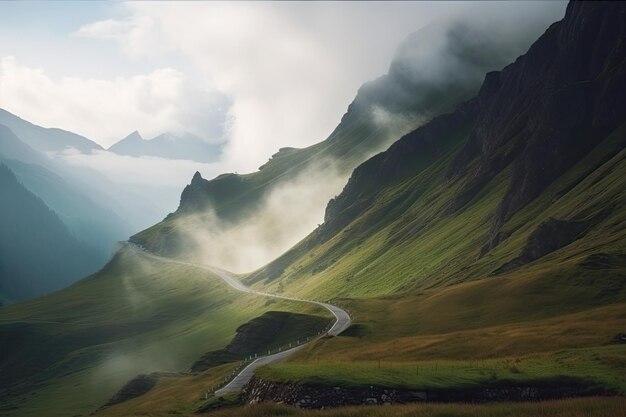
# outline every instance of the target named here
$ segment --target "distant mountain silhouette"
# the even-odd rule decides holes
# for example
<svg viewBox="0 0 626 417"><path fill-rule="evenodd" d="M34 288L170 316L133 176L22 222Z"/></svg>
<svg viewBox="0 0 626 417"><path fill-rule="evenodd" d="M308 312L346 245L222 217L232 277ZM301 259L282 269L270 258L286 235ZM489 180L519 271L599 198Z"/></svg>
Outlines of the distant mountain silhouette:
<svg viewBox="0 0 626 417"><path fill-rule="evenodd" d="M96 250L77 240L56 214L46 206L44 202L24 187L6 165L0 164L0 231L0 297L4 300L18 301L47 293L64 287L89 273L94 272L94 266L98 261L98 255Z"/></svg>
<svg viewBox="0 0 626 417"><path fill-rule="evenodd" d="M147 140L142 138L139 132L135 131L123 139L111 146L108 150L121 155L136 156L151 156L169 159L182 159L191 160L199 162L212 162L217 160L221 154L222 144L212 144L194 135L188 133L181 136L177 136L169 133L162 134L152 139Z"/></svg>
<svg viewBox="0 0 626 417"><path fill-rule="evenodd" d="M94 150L102 150L102 147L96 143L80 135L71 132L56 128L44 128L31 123L5 110L0 109L0 123L8 128L25 143L34 149L42 152L55 151L60 151L69 148L73 148L85 153Z"/></svg>

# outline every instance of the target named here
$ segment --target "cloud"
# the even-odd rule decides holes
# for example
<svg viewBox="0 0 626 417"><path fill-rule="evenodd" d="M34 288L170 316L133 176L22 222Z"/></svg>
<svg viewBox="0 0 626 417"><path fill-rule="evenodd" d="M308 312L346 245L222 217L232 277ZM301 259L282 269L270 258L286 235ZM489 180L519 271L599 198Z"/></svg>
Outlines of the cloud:
<svg viewBox="0 0 626 417"><path fill-rule="evenodd" d="M64 77L58 80L50 78L43 69L36 69L21 65L14 57L5 57L0 60L0 107L36 124L48 127L60 127L84 135L107 147L135 130L140 130L143 135L150 137L166 132L180 133L189 132L216 142L223 142L230 99L225 95L192 82L181 72L172 68L160 68L146 74L108 79L89 79L73 77Z"/></svg>
<svg viewBox="0 0 626 417"><path fill-rule="evenodd" d="M132 60L154 59L156 55L174 54L204 75L217 90L227 92L234 100L229 112L231 118L229 142L225 150L225 159L242 171L255 169L275 150L284 146L306 146L325 139L336 125L362 83L385 72L396 45L407 35L433 17L451 9L451 5L373 4L222 2L193 2L189 3L124 3L124 17L117 20L109 19L83 26L76 34L84 37L115 40Z"/></svg>
<svg viewBox="0 0 626 417"><path fill-rule="evenodd" d="M130 21L122 21L111 19L100 21L88 24L80 28L77 32L77 36L94 37L98 38L119 40L125 38L129 30L133 28L133 23Z"/></svg>

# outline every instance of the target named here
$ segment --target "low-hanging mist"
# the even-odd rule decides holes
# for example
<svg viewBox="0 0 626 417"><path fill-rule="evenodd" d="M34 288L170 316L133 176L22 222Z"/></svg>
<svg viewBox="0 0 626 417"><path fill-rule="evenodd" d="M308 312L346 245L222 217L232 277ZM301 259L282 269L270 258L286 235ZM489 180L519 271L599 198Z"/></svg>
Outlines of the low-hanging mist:
<svg viewBox="0 0 626 417"><path fill-rule="evenodd" d="M239 273L249 272L271 261L298 242L323 221L326 202L341 190L346 180L345 175L340 174L333 162L327 160L310 167L296 177L273 188L253 214L234 224L224 222L211 210L202 213L185 216L183 229L189 245L187 255L190 259Z"/></svg>

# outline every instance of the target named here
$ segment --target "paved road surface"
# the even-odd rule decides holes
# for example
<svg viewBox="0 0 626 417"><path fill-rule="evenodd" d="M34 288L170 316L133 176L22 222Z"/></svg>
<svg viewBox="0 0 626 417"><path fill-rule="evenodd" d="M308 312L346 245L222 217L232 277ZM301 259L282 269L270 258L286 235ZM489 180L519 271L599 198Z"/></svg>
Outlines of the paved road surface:
<svg viewBox="0 0 626 417"><path fill-rule="evenodd" d="M145 256L158 260L168 262L201 268L209 271L221 278L224 282L236 290L261 296L310 303L319 305L330 311L335 317L335 321L327 333L329 336L337 336L351 325L351 319L348 313L344 310L337 306L319 301L307 300L275 294L257 291L246 286L231 273L222 269L158 256L148 252L139 246L129 243L128 246L140 252ZM225 386L214 393L217 395L222 395L230 393L239 392L246 383L250 381L256 369L260 367L268 364L280 362L299 350L303 348L306 344L301 345L284 351L259 358L249 364L242 370Z"/></svg>

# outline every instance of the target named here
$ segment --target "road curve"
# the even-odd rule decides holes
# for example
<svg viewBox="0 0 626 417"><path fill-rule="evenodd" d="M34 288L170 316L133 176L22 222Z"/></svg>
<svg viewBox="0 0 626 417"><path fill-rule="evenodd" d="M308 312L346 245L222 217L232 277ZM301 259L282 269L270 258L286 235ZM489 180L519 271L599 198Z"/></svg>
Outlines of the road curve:
<svg viewBox="0 0 626 417"><path fill-rule="evenodd" d="M225 270L200 264L192 263L159 256L149 252L137 245L130 243L126 243L126 245L146 256L161 261L196 267L206 270L218 276L228 285L234 289L242 292L254 294L262 296L320 305L330 311L335 316L335 321L327 333L329 336L337 336L350 326L351 319L348 313L340 307L324 302L303 299L276 294L258 291L248 287L240 281L231 273ZM307 345L303 344L293 348L269 355L258 358L245 367L226 385L215 392L216 396L231 393L239 392L246 383L248 383L253 376L256 369L262 366L282 361Z"/></svg>

